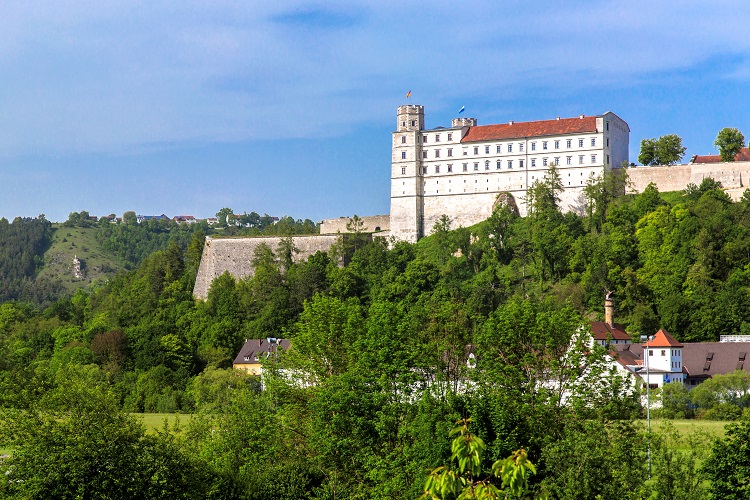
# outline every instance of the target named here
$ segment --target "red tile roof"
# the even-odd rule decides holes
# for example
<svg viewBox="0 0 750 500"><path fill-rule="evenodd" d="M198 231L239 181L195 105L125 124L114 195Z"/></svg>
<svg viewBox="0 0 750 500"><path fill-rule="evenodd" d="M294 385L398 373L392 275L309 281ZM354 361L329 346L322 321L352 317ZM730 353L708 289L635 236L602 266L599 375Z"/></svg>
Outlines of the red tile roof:
<svg viewBox="0 0 750 500"><path fill-rule="evenodd" d="M722 162L720 155L696 155L691 159L691 163L718 163ZM750 161L750 148L742 148L735 156L734 161Z"/></svg>
<svg viewBox="0 0 750 500"><path fill-rule="evenodd" d="M667 332L661 328L654 336L653 340L650 340L642 345L649 347L683 347L683 345L679 342Z"/></svg>
<svg viewBox="0 0 750 500"><path fill-rule="evenodd" d="M599 321L593 321L591 324L591 330L595 340L598 341L614 340L618 341L622 340L627 341L631 340L629 335L625 331L621 324L615 324L611 326L605 322Z"/></svg>
<svg viewBox="0 0 750 500"><path fill-rule="evenodd" d="M585 133L593 133L597 132L595 115L582 117L526 122L512 122L505 124L487 125L470 127L467 133L462 139L462 143L514 138Z"/></svg>

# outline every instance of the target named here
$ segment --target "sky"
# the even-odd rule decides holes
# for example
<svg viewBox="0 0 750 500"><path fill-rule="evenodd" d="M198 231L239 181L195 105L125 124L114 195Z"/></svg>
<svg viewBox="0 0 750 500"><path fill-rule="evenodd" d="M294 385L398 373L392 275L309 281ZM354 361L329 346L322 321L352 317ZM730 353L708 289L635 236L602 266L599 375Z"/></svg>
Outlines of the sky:
<svg viewBox="0 0 750 500"><path fill-rule="evenodd" d="M316 220L341 216L386 214L389 210L391 132L395 130L397 105L424 104L426 127L448 126L461 107L481 124L537 120L615 112L630 125L630 159L636 162L641 139L677 133L687 148L685 162L694 154L717 154L713 142L719 129L736 126L750 138L750 6L743 0L514 1L411 2L407 1L200 1L76 0L0 2L0 217L45 215L51 221L65 221L70 212L85 210L94 215L123 213L212 216L221 209Z"/></svg>

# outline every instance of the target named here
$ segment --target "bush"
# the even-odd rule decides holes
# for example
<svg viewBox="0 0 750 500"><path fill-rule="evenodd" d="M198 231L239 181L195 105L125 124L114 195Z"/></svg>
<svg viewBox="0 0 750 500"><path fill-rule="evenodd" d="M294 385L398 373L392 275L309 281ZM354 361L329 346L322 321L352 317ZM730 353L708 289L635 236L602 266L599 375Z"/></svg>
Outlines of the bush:
<svg viewBox="0 0 750 500"><path fill-rule="evenodd" d="M726 420L731 421L738 420L743 415L743 410L735 404L729 403L721 403L709 409L699 411L698 418L708 420Z"/></svg>

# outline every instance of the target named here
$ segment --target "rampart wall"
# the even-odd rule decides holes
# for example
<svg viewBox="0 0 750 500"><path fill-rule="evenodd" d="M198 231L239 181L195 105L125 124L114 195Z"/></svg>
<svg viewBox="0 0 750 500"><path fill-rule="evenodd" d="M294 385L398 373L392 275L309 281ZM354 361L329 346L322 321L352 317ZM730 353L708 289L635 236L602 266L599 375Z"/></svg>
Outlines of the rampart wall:
<svg viewBox="0 0 750 500"><path fill-rule="evenodd" d="M363 224L362 232L373 233L390 230L390 215L376 215L374 216L365 216L359 217ZM349 232L346 226L351 221L351 217L341 217L337 218L321 220L320 225L320 234L325 235L343 233Z"/></svg>
<svg viewBox="0 0 750 500"><path fill-rule="evenodd" d="M733 199L739 199L746 188L750 187L750 162L734 162L728 163L691 164L670 166L636 167L628 168L627 172L632 184L632 192L641 193L652 181L660 192L684 190L689 183L699 184L706 178L711 178L721 183Z"/></svg>
<svg viewBox="0 0 750 500"><path fill-rule="evenodd" d="M263 244L267 245L276 253L282 237L217 238L207 237L205 243L193 293L196 298L205 300L212 281L223 273L228 272L238 279L254 276L254 269L251 263L256 249ZM332 245L338 241L338 235L316 235L312 236L293 236L294 246L300 251L294 255L295 262L303 261L318 251L328 252Z"/></svg>

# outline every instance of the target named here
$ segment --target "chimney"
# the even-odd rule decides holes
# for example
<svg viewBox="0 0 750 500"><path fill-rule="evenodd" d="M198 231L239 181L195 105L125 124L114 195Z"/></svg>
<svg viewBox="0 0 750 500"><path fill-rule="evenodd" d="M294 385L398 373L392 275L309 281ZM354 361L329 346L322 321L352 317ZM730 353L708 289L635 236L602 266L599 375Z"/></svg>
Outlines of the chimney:
<svg viewBox="0 0 750 500"><path fill-rule="evenodd" d="M614 327L614 323L613 319L614 313L614 302L612 298L612 292L608 291L605 296L604 310L605 312L605 322L609 325L610 329Z"/></svg>

